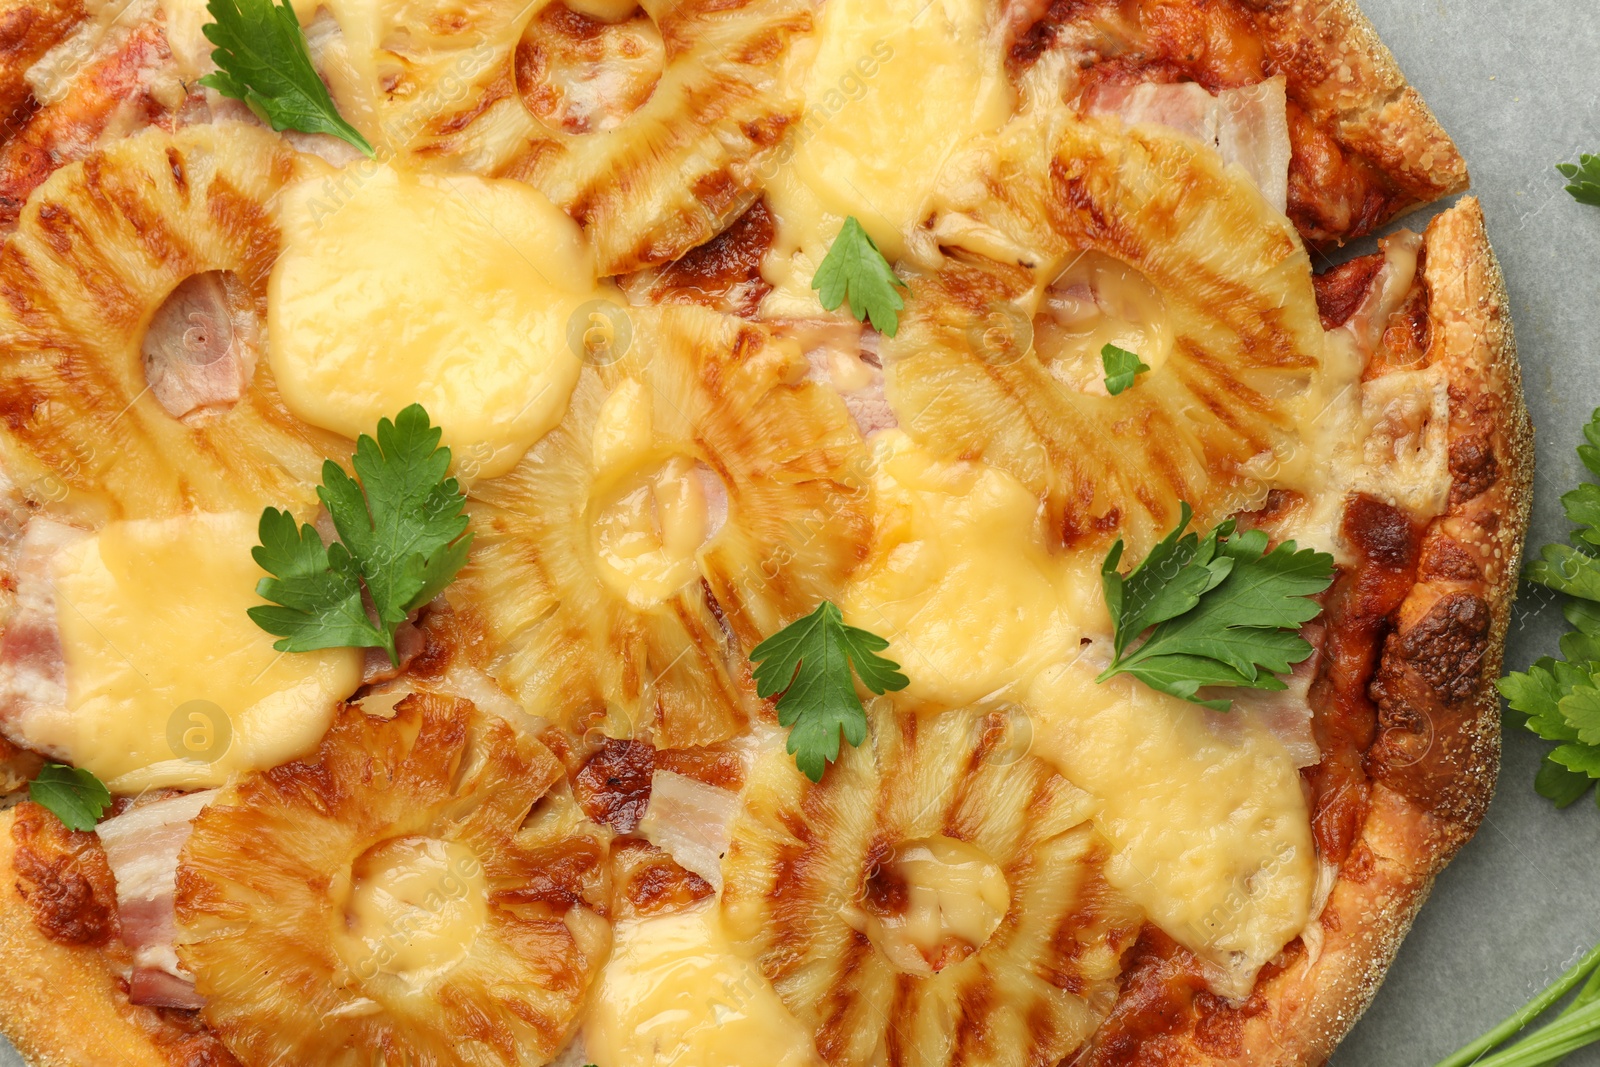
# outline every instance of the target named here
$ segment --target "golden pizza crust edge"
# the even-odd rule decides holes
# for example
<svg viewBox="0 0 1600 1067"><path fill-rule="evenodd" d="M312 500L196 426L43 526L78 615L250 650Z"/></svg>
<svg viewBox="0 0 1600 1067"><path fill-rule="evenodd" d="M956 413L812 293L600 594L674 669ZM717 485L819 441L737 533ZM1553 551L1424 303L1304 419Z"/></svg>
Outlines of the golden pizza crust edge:
<svg viewBox="0 0 1600 1067"><path fill-rule="evenodd" d="M13 835L19 808L0 811L0 955L7 963L0 971L0 1012L6 1035L31 1067L163 1067L171 1062L150 1032L162 1024L155 1011L130 1005L103 946L62 944L46 937L35 924L31 907L21 894L16 863L18 847Z"/></svg>
<svg viewBox="0 0 1600 1067"><path fill-rule="evenodd" d="M1468 168L1458 149L1414 87L1355 0L1252 0L1262 12L1263 26L1302 103L1309 106L1316 121L1335 127L1342 142L1361 152L1410 195L1413 201L1386 215L1383 222L1441 198L1465 191L1469 183Z"/></svg>
<svg viewBox="0 0 1600 1067"><path fill-rule="evenodd" d="M1424 234L1428 253L1423 275L1430 292L1431 362L1444 361L1449 369L1452 444L1477 435L1489 438L1496 467L1494 481L1431 521L1422 539L1425 547L1443 537L1473 553L1481 563L1481 579L1420 575L1400 612L1400 625L1382 656L1392 666L1408 633L1416 631L1447 596L1478 596L1488 610L1488 625L1476 642L1473 673L1461 698L1420 709L1431 719L1420 758L1403 764L1391 755L1381 769L1393 773L1398 789L1376 779L1360 835L1306 941L1306 953L1257 989L1267 1009L1243 1021L1237 1055L1216 1056L1185 1035L1186 1064L1285 1067L1323 1063L1369 1005L1437 876L1477 829L1494 790L1500 753L1498 678L1532 496L1533 446L1503 278L1488 240L1481 207L1470 197L1435 218ZM1440 783L1444 786L1426 794L1420 783Z"/></svg>

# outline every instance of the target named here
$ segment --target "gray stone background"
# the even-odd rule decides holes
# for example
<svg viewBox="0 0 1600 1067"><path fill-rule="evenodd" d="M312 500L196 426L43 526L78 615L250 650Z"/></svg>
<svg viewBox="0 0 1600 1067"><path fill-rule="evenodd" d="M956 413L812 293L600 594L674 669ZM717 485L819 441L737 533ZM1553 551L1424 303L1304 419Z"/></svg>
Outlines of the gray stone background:
<svg viewBox="0 0 1600 1067"><path fill-rule="evenodd" d="M1484 201L1491 237L1505 269L1537 441L1539 469L1530 543L1535 546L1567 535L1558 497L1580 477L1574 450L1583 424L1600 401L1600 208L1579 206L1566 195L1553 166L1584 151L1600 153L1600 4L1593 0L1364 0L1363 6L1407 74L1460 146L1472 170L1474 193ZM1373 1005L1332 1061L1338 1067L1426 1067L1523 1003L1600 938L1600 812L1587 800L1562 813L1534 794L1531 783L1545 744L1516 728L1507 733L1501 785L1480 833L1442 876ZM1524 588L1510 634L1507 665L1520 669L1540 655L1554 653L1563 625L1554 599ZM1600 1050L1587 1050L1566 1060L1574 1067L1600 1067ZM0 1067L23 1066L0 1038ZM1420 213L1402 224L1420 228L1428 214Z"/></svg>
<svg viewBox="0 0 1600 1067"><path fill-rule="evenodd" d="M1564 538L1568 529L1557 498L1580 479L1575 450L1583 423L1600 403L1600 208L1581 206L1566 195L1552 165L1586 151L1600 155L1600 5L1591 0L1365 0L1362 5L1410 79L1460 146L1487 214L1490 236L1506 273L1528 400L1537 434L1538 470L1530 546ZM1600 939L1600 812L1587 800L1560 812L1534 794L1531 783L1546 744L1517 727L1507 730L1501 783L1481 831L1442 876L1373 1005L1332 1061L1339 1067L1426 1067L1508 1014ZM1553 598L1524 585L1507 647L1507 666L1519 670L1540 655L1553 654L1564 626ZM1599 1047L1568 1058L1573 1067L1600 1065Z"/></svg>

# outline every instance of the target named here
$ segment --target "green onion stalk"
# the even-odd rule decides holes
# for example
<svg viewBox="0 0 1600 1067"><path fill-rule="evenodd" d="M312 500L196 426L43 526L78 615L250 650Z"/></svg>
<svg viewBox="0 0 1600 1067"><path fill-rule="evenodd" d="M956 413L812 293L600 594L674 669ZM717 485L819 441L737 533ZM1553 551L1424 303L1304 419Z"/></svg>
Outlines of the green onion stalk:
<svg viewBox="0 0 1600 1067"><path fill-rule="evenodd" d="M1600 1040L1600 945L1596 946L1531 1000L1487 1032L1439 1062L1434 1067L1547 1067L1574 1051ZM1568 1004L1545 1025L1512 1042L1525 1029L1582 983L1581 988Z"/></svg>

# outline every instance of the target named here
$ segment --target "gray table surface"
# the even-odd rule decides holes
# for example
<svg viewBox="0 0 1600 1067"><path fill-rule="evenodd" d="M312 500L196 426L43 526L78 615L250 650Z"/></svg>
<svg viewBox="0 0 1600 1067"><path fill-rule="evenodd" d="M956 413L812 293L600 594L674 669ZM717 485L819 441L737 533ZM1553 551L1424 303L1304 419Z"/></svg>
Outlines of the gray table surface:
<svg viewBox="0 0 1600 1067"><path fill-rule="evenodd" d="M1539 469L1530 544L1563 538L1568 531L1557 497L1579 479L1574 449L1583 423L1600 401L1600 209L1582 207L1566 196L1552 166L1585 150L1600 153L1600 4L1590 0L1367 0L1363 6L1408 75L1460 146L1471 168L1475 194L1483 200L1492 240L1505 268L1538 448ZM1332 1061L1338 1067L1425 1067L1514 1009L1600 939L1600 812L1588 801L1561 813L1533 793L1531 783L1545 744L1515 728L1507 733L1501 785L1480 833L1443 874L1373 1005ZM1554 599L1524 587L1512 627L1506 661L1516 669L1555 649L1562 625ZM1572 1067L1600 1067L1600 1050L1569 1057ZM21 1067L21 1060L0 1038L0 1067ZM1404 222L1420 227L1426 212Z"/></svg>

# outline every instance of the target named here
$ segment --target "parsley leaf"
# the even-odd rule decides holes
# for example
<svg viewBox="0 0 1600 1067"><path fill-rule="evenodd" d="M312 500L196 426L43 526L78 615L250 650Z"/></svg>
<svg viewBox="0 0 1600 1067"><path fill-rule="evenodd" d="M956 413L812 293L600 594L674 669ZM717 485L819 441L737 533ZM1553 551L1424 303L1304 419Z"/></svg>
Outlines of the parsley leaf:
<svg viewBox="0 0 1600 1067"><path fill-rule="evenodd" d="M1578 202L1590 205L1600 206L1600 156L1585 154L1580 156L1580 164L1563 163L1557 166L1558 171L1572 183L1565 188Z"/></svg>
<svg viewBox="0 0 1600 1067"><path fill-rule="evenodd" d="M864 685L875 694L906 688L909 682L896 663L878 655L890 642L868 631L844 624L839 608L829 601L822 601L814 612L792 623L758 644L750 653L758 695L765 699L778 693L777 708L780 725L791 728L786 751L795 755L798 768L814 782L820 781L828 763L838 759L841 735L854 747L866 739L867 718L852 680L851 667Z"/></svg>
<svg viewBox="0 0 1600 1067"><path fill-rule="evenodd" d="M872 326L889 337L895 336L898 328L898 313L905 305L896 288L908 288L895 274L873 241L854 216L846 219L839 233L813 276L812 288L820 291L820 301L825 310L834 311L848 297L851 314L859 321L869 321Z"/></svg>
<svg viewBox="0 0 1600 1067"><path fill-rule="evenodd" d="M274 604L249 608L249 616L263 629L282 638L273 647L296 652L332 647L381 647L398 664L393 635L410 613L436 596L464 566L472 540L463 506L465 499L455 479L447 477L450 449L438 447L441 435L420 405L412 404L391 421L380 419L376 439L361 434L352 463L359 482L330 460L325 462L319 494L341 539L327 546L310 523L297 528L292 514L268 507L262 515L254 558L269 575L258 583L257 593Z"/></svg>
<svg viewBox="0 0 1600 1067"><path fill-rule="evenodd" d="M245 102L255 114L275 130L291 129L311 133L326 133L343 139L373 158L374 150L362 134L342 118L312 63L304 34L288 0L275 7L271 0L208 0L207 8L213 20L202 27L206 37L215 47L211 56L220 69L201 78L200 83L226 96Z"/></svg>
<svg viewBox="0 0 1600 1067"><path fill-rule="evenodd" d="M29 785L29 798L52 812L71 830L92 831L100 817L111 804L111 796L105 785L90 771L48 762Z"/></svg>
<svg viewBox="0 0 1600 1067"><path fill-rule="evenodd" d="M1585 481L1561 498L1566 515L1576 525L1567 544L1548 544L1524 570L1523 578L1570 596L1562 611L1572 629L1559 640L1562 659L1542 657L1523 672L1511 672L1497 683L1511 710L1523 716L1525 728L1557 745L1547 755L1535 780L1536 792L1564 808L1579 799L1600 776L1600 485ZM1585 443L1576 449L1588 472L1600 478L1600 412L1598 408L1583 430Z"/></svg>
<svg viewBox="0 0 1600 1067"><path fill-rule="evenodd" d="M1223 522L1203 536L1185 532L1193 513L1185 502L1178 525L1125 577L1118 570L1124 542L1116 541L1102 565L1102 583L1113 623L1113 662L1096 678L1100 683L1120 673L1130 674L1154 689L1223 712L1232 706L1227 699L1201 699L1197 692L1204 686L1229 686L1281 691L1286 685L1275 676L1307 658L1313 649L1296 631L1322 611L1314 597L1332 584L1332 556L1285 542L1268 551L1268 536L1260 530L1236 533L1233 520ZM1148 636L1130 652L1129 643L1148 630Z"/></svg>
<svg viewBox="0 0 1600 1067"><path fill-rule="evenodd" d="M1142 362L1137 354L1109 343L1102 347L1101 357L1105 375L1105 386L1110 396L1117 396L1134 384L1137 374L1150 371L1150 367Z"/></svg>

